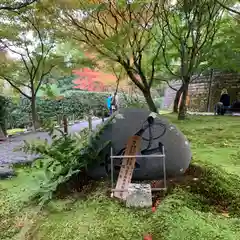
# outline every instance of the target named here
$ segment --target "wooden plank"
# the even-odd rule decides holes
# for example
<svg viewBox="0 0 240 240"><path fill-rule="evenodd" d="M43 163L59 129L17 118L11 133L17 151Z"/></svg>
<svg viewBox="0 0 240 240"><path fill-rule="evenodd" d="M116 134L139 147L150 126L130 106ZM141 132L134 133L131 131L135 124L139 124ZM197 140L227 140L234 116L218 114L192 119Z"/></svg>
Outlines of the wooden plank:
<svg viewBox="0 0 240 240"><path fill-rule="evenodd" d="M123 158L122 163L117 182L116 187L116 189L128 189L129 185L131 182L133 171L135 167L136 158L134 157L132 158ZM128 139L128 140L126 148L125 155L135 155L139 153L140 151L141 137L139 136L133 136ZM123 200L127 200L126 199L128 192L124 191L126 192L116 192L115 191L114 196Z"/></svg>

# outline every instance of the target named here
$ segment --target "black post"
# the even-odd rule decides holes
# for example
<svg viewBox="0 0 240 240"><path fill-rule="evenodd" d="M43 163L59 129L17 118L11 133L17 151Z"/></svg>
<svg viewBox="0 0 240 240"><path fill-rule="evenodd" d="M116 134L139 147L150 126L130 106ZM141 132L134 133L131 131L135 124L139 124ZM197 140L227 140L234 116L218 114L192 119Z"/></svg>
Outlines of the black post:
<svg viewBox="0 0 240 240"><path fill-rule="evenodd" d="M63 118L63 122L64 132L66 134L68 134L68 125L67 118L64 114Z"/></svg>

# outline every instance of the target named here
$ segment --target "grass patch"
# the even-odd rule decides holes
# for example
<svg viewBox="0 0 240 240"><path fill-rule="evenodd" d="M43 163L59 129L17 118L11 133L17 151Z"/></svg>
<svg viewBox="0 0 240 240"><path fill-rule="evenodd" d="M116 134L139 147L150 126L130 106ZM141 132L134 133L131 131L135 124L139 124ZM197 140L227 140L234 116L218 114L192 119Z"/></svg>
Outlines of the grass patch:
<svg viewBox="0 0 240 240"><path fill-rule="evenodd" d="M38 186L41 173L36 171L34 173L25 169L18 169L18 177L7 180L1 180L0 183L0 239L12 239L20 231L23 226L24 222L28 219L32 219L32 215L36 212L37 206L33 206L29 205L29 201L32 193L36 190L37 186Z"/></svg>
<svg viewBox="0 0 240 240"><path fill-rule="evenodd" d="M240 132L239 123L240 119L239 117L225 116L189 116L187 120L181 121L176 120L176 115L172 114L166 115L170 121L177 125L180 130L186 135L189 140L191 144L191 148L193 153L193 162L200 163L210 163L214 165L223 167L226 171L240 175L240 158L239 140Z"/></svg>
<svg viewBox="0 0 240 240"><path fill-rule="evenodd" d="M218 116L190 116L185 122L177 121L175 114L167 114L166 117L181 129L190 141L193 153L193 167L200 166L202 171L191 175L197 174L198 180L189 182L170 188L169 194L164 198L154 214L149 209L141 210L127 209L117 202L107 197L107 188L106 183L100 183L96 191L90 195L85 196L78 194L73 195L65 199L52 201L42 210L29 202L29 198L37 187L42 175L37 171L18 169L19 173L18 177L0 182L0 239L6 240L13 239L66 240L85 239L89 240L94 239L102 240L107 238L119 240L123 239L140 240L144 233L151 233L155 240L193 240L216 239L231 240L240 239L240 156L239 143L240 130L238 117Z"/></svg>
<svg viewBox="0 0 240 240"><path fill-rule="evenodd" d="M167 115L173 112L171 111L173 110L161 110L160 109L159 114L163 115Z"/></svg>

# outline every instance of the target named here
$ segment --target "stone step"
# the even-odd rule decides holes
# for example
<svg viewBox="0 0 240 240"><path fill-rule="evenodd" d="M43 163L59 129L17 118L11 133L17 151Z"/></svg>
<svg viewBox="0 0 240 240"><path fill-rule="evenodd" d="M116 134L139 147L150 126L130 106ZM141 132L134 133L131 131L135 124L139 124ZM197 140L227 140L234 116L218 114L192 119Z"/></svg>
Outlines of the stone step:
<svg viewBox="0 0 240 240"><path fill-rule="evenodd" d="M128 194L126 198L126 207L132 208L131 207L143 208L152 207L152 196L151 185L149 184L142 184L130 183L128 190Z"/></svg>

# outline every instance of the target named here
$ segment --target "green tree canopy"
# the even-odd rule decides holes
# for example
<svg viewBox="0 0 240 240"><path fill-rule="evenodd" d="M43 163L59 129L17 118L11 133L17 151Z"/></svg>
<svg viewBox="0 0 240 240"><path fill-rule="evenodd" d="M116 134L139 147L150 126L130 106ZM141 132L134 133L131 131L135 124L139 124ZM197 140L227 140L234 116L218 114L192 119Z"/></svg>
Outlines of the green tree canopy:
<svg viewBox="0 0 240 240"><path fill-rule="evenodd" d="M6 12L2 15L0 24L2 32L0 42L0 47L6 51L8 56L0 61L0 79L7 82L20 93L31 101L33 126L36 128L37 119L36 102L36 97L38 92L42 85L47 83L49 78L55 76L59 77L67 71L68 75L71 74L71 69L82 64L86 64L86 61L80 57L76 58L76 53L68 52L67 49L59 51L59 48L63 46L61 39L57 39L55 33L52 29L51 23L46 19L44 15L39 12L37 8L29 6L27 10L11 11Z"/></svg>

